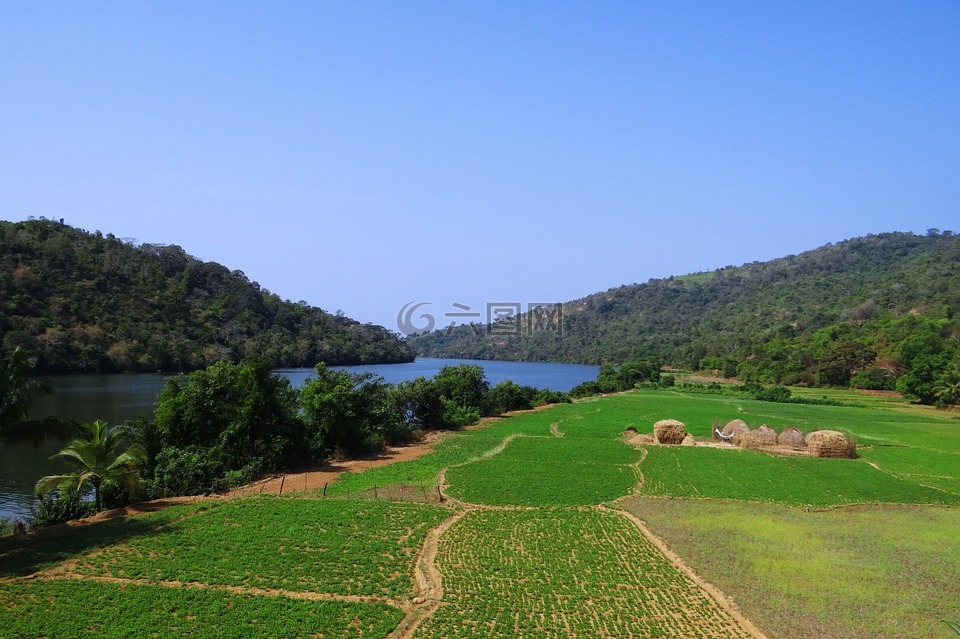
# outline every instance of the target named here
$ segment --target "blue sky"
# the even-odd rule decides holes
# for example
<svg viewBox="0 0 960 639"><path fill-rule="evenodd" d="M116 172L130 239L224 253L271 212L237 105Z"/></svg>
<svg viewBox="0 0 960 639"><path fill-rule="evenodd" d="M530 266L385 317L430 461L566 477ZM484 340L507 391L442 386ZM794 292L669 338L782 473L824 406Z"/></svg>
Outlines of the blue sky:
<svg viewBox="0 0 960 639"><path fill-rule="evenodd" d="M0 5L0 219L63 218L71 225L150 243L178 244L192 255L238 269L279 295L395 329L397 312L410 301L425 301L438 320L458 303L481 311L487 302L563 302L615 286L791 254L872 232L960 228L960 3L950 2L295 2L8 2Z"/></svg>

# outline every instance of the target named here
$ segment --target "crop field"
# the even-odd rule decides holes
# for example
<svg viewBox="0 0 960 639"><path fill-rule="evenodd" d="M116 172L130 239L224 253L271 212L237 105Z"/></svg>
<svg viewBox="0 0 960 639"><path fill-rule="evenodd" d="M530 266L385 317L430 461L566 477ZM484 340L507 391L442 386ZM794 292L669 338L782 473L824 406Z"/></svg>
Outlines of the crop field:
<svg viewBox="0 0 960 639"><path fill-rule="evenodd" d="M541 510L485 511L471 513L458 522L442 539L437 565L444 574L444 598L438 610L420 627L418 636L428 639L451 637L638 637L745 638L750 636L701 589L680 572L622 515L595 510L545 509Z"/></svg>
<svg viewBox="0 0 960 639"><path fill-rule="evenodd" d="M425 638L458 637L570 637L755 638L752 621L771 639L917 639L949 635L939 620L960 618L960 422L955 415L870 397L860 407L762 403L737 397L638 390L514 415L448 435L423 457L345 475L321 493L294 498L262 496L171 505L163 510L0 542L0 637L172 637L176 636ZM777 457L751 451L704 447L630 447L620 439L626 428L650 433L655 420L677 418L697 437L708 437L714 423L740 418L755 426L841 429L858 438L860 459L848 460ZM681 569L618 508L635 514L697 573L736 599L748 620L737 615L724 598ZM443 505L396 502L404 494L439 500L443 476Z"/></svg>
<svg viewBox="0 0 960 639"><path fill-rule="evenodd" d="M774 502L797 506L827 507L835 505L880 502L931 504L960 504L960 494L929 487L881 471L860 460L777 457L749 450L681 447L651 447L641 467L644 477L641 494L656 496L702 497Z"/></svg>
<svg viewBox="0 0 960 639"><path fill-rule="evenodd" d="M639 452L616 440L596 438L552 437L519 437L510 441L502 452L492 457L451 469L446 475L450 494L463 501L482 504L534 506L598 504L628 494L637 483L638 475L632 465L640 459Z"/></svg>
<svg viewBox="0 0 960 639"><path fill-rule="evenodd" d="M939 620L960 618L960 509L903 505L863 506L812 512L772 504L719 502L703 500L631 498L623 503L702 575L737 600L743 610L771 636L795 639L922 639L949 638L950 632Z"/></svg>
<svg viewBox="0 0 960 639"><path fill-rule="evenodd" d="M160 533L138 537L82 559L73 569L77 574L157 581L201 582L208 584L360 596L402 597L411 593L412 566L427 530L449 516L449 510L433 506L362 501L294 499L263 496L235 501L164 528Z"/></svg>
<svg viewBox="0 0 960 639"><path fill-rule="evenodd" d="M141 637L178 639L182 637L201 638L238 637L272 639L278 637L385 637L403 618L403 611L385 604L332 601L306 601L283 597L265 597L198 588L173 588L158 586L55 579L15 583L0 583L0 636L11 639L91 637L118 639Z"/></svg>

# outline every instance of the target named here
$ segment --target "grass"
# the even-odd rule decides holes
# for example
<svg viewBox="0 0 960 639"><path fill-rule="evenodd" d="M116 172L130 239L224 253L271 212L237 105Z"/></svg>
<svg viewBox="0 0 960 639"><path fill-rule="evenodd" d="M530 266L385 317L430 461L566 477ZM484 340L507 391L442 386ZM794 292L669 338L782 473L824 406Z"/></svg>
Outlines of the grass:
<svg viewBox="0 0 960 639"><path fill-rule="evenodd" d="M813 513L773 504L651 499L635 497L624 501L625 507L646 521L649 527L690 563L695 570L736 599L742 609L772 637L799 639L865 639L870 638L927 639L946 635L941 619L958 618L960 609L960 509L903 505L860 506Z"/></svg>

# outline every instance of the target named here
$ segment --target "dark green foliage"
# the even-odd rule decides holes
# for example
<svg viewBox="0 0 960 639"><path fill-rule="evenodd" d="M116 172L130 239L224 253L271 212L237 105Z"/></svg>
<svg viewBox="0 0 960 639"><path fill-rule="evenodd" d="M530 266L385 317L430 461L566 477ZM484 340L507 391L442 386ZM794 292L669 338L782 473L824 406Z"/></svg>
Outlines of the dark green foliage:
<svg viewBox="0 0 960 639"><path fill-rule="evenodd" d="M791 395L790 390L782 386L757 387L753 392L754 398L760 401L765 401L783 403L790 401Z"/></svg>
<svg viewBox="0 0 960 639"><path fill-rule="evenodd" d="M854 239L769 262L726 267L712 272L624 286L565 304L562 335L488 336L469 327L434 332L409 340L421 355L596 363L654 358L685 369L699 369L762 384L844 386L899 390L924 402L935 403L940 376L960 355L958 312L960 305L960 236L947 233L921 236L905 233L890 233ZM577 388L574 395L610 392L617 384L598 380L598 387Z"/></svg>
<svg viewBox="0 0 960 639"><path fill-rule="evenodd" d="M36 484L36 493L41 496L57 489L81 492L93 489L95 508L99 512L103 507L102 488L112 484L132 498L137 496L140 490L140 472L146 460L146 453L132 442L133 436L126 424L110 427L107 422L96 420L80 425L81 435L50 458L65 462L74 469L74 473L42 477Z"/></svg>
<svg viewBox="0 0 960 639"><path fill-rule="evenodd" d="M79 519L92 515L97 511L94 503L82 500L81 495L75 488L65 488L56 493L52 493L41 496L36 506L33 507L28 523L31 529L35 529L64 523L68 521Z"/></svg>
<svg viewBox="0 0 960 639"><path fill-rule="evenodd" d="M37 354L40 372L184 371L201 369L220 360L239 361L256 355L265 358L273 367L312 366L320 361L332 364L353 364L412 361L413 351L389 331L307 305L285 301L247 278L242 272L193 258L178 246L141 244L76 229L53 221L33 220L20 223L0 222L0 348L8 352L19 346Z"/></svg>
<svg viewBox="0 0 960 639"><path fill-rule="evenodd" d="M477 422L480 417L489 413L487 398L489 384L485 377L482 366L462 364L457 366L444 366L433 379L445 404L445 421L448 426L457 427Z"/></svg>
<svg viewBox="0 0 960 639"><path fill-rule="evenodd" d="M444 403L438 386L432 380L422 377L418 377L413 380L399 383L394 388L394 401L400 414L400 418L411 430L420 431L442 428L445 424L444 415Z"/></svg>
<svg viewBox="0 0 960 639"><path fill-rule="evenodd" d="M521 386L509 379L491 388L488 395L488 401L492 410L498 413L504 413L516 410L527 410L533 407L537 390L530 386Z"/></svg>
<svg viewBox="0 0 960 639"><path fill-rule="evenodd" d="M240 365L221 361L204 370L169 378L159 396L155 413L156 425L143 424L139 437L151 459L147 469L153 474L152 488L157 495L172 495L211 491L227 483L227 472L235 483L247 481L265 472L275 471L300 459L304 449L305 435L297 407L297 392L286 378L273 374L265 361L258 361Z"/></svg>
<svg viewBox="0 0 960 639"><path fill-rule="evenodd" d="M329 369L320 363L316 368L316 376L308 379L301 389L301 398L310 450L317 458L328 455L349 456L379 449L386 445L398 443L409 436L410 431L402 420L390 386L380 377L369 373L353 374L346 371Z"/></svg>

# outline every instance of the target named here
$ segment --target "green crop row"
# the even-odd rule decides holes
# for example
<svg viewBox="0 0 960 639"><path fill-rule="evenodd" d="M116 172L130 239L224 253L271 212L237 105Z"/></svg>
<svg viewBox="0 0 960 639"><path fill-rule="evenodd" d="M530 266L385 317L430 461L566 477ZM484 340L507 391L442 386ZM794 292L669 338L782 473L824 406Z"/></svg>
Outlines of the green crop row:
<svg viewBox="0 0 960 639"><path fill-rule="evenodd" d="M117 639L135 637L212 639L222 637L250 638L301 637L386 637L403 618L403 611L389 605L326 601L306 601L289 598L246 595L219 590L107 583L73 580L36 580L28 582L0 582L0 636L11 639L90 637Z"/></svg>
<svg viewBox="0 0 960 639"><path fill-rule="evenodd" d="M412 591L412 566L428 529L450 515L448 510L433 506L366 501L297 499L262 496L235 501L167 526L153 534L142 535L82 559L74 569L78 574L159 581L199 582L209 584L352 595L405 596Z"/></svg>
<svg viewBox="0 0 960 639"><path fill-rule="evenodd" d="M750 635L696 585L672 565L627 519L618 513L593 510L545 509L517 511L481 511L470 513L449 530L441 540L437 563L443 576L444 598L438 610L421 625L417 635L425 639L489 637L623 637L746 638Z"/></svg>

